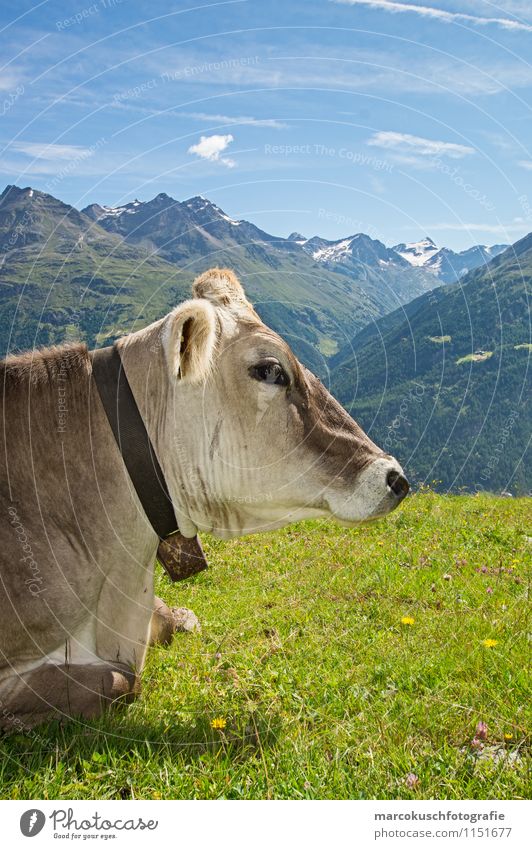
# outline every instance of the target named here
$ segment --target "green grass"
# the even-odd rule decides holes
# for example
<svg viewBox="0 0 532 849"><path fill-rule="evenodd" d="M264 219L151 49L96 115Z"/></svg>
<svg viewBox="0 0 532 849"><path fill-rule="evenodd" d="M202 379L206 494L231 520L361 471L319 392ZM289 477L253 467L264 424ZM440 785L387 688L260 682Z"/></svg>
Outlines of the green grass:
<svg viewBox="0 0 532 849"><path fill-rule="evenodd" d="M318 345L318 349L324 356L328 357L332 356L338 352L339 348L337 340L332 339L327 337L323 337L320 341Z"/></svg>
<svg viewBox="0 0 532 849"><path fill-rule="evenodd" d="M466 355L456 360L456 365L460 364L472 362L481 362L487 360L493 356L493 351L486 351L482 353L474 353Z"/></svg>
<svg viewBox="0 0 532 849"><path fill-rule="evenodd" d="M202 621L202 634L178 634L170 649L151 649L143 678L143 695L134 705L92 723L54 724L2 739L1 780L3 798L359 798L518 799L530 796L530 703L528 631L532 519L529 499L437 496L429 492L415 495L385 521L351 531L327 522L304 523L274 534L226 542L204 540L211 568L186 584L172 585L160 574L156 590L170 603L191 607ZM471 746L478 721L487 723L488 735L482 750ZM420 779L412 790L404 781L410 772ZM227 721L224 731L210 727L216 717ZM485 639L498 641L489 649L482 644ZM414 618L414 624L401 624L402 617Z"/></svg>

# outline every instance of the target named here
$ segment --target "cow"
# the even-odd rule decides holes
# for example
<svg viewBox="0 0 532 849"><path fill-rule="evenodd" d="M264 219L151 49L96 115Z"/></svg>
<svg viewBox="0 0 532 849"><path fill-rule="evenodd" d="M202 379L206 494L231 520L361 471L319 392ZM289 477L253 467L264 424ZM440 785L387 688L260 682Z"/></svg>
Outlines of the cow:
<svg viewBox="0 0 532 849"><path fill-rule="evenodd" d="M3 395L1 502L0 724L5 728L30 728L50 718L94 718L114 702L135 698L148 646L175 631L175 612L154 596L154 567L161 536L140 482L134 483L136 465L147 452L126 420L122 445L114 430L112 405L105 401L107 378L101 368L96 382L96 353L77 343L11 356L0 364ZM108 351L119 360L131 397L131 421L143 429L182 537L191 541L200 531L224 538L276 529L302 519L328 516L349 527L385 516L399 504L409 490L400 463L377 447L316 377L299 362L285 341L261 321L232 270L215 268L200 275L193 283L193 297L150 326L119 339Z"/></svg>

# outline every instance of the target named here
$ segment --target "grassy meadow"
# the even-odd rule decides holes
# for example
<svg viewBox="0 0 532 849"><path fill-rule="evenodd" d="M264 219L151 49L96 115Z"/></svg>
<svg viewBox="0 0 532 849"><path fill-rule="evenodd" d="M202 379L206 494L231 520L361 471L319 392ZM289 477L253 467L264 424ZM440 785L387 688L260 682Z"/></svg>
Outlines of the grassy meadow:
<svg viewBox="0 0 532 849"><path fill-rule="evenodd" d="M203 539L211 568L189 582L173 585L159 572L156 591L171 605L191 607L203 623L201 633L177 634L171 648L151 648L143 679L143 696L129 707L92 723L53 724L1 739L0 780L3 798L103 799L108 798L256 798L529 799L531 788L530 606L532 515L530 499L503 499L487 496L446 497L425 492L414 495L386 520L360 529L345 529L324 521L306 522L273 534L225 542Z"/></svg>

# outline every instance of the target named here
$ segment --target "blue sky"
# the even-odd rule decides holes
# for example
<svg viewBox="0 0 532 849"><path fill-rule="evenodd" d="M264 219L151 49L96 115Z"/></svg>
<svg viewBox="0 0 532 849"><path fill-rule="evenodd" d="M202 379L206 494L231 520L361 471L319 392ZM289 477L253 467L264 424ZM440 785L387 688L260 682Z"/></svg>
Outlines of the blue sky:
<svg viewBox="0 0 532 849"><path fill-rule="evenodd" d="M136 198L146 200L163 191L180 200L199 193L209 197L234 218L247 218L269 232L287 236L290 231L335 238L362 231L389 244L430 236L439 244L462 250L472 244L513 242L532 230L532 4L527 0L484 1L320 0L234 0L212 3L117 0L43 3L3 2L0 14L2 57L0 76L0 184L33 185L81 208L92 201L114 206Z"/></svg>

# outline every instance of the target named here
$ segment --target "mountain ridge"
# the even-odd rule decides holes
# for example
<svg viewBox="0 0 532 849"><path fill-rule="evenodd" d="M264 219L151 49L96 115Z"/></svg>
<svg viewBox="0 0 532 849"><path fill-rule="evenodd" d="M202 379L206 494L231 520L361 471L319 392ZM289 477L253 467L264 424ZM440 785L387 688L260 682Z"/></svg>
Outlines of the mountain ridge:
<svg viewBox="0 0 532 849"><path fill-rule="evenodd" d="M363 329L330 362L333 392L386 451L399 455L414 483L433 483L443 491L509 490L522 494L530 492L529 479L532 355L530 306L532 271L532 233L484 266L469 272L457 283L438 287Z"/></svg>
<svg viewBox="0 0 532 849"><path fill-rule="evenodd" d="M483 263L462 275L459 282L442 284L426 265L451 258L430 239L422 266L416 266L364 233L333 241L292 232L290 240L274 236L243 220L237 221L199 194L180 202L162 192L147 203L137 199L115 208L92 204L81 211L31 187L7 186L0 196L0 345L3 352L82 339L91 347L105 344L160 317L189 296L193 277L208 266L225 264L236 270L263 320L287 339L301 360L325 380L332 376L331 390L384 449L400 457L414 483L442 479L442 488L476 487L527 491L526 463L517 462L527 443L529 361L531 350L529 287L532 276L532 232L502 252L501 245L475 252Z"/></svg>
<svg viewBox="0 0 532 849"><path fill-rule="evenodd" d="M188 296L195 275L212 265L229 265L236 268L264 320L289 339L299 356L320 374L326 370L325 360L353 331L381 312L381 307L354 281L329 273L314 263L299 247L284 240L280 249L277 238L244 221L238 225L213 204L198 195L181 204L162 192L149 203L134 202L119 209L92 205L80 211L46 193L8 185L0 197L0 343L5 354L8 345L18 348L54 343L67 337L69 327L92 345L107 343L135 326L135 322L155 320ZM24 320L32 314L39 325L37 334L30 333L31 322ZM98 297L104 293L111 297L110 304ZM239 236L229 241L228 229ZM107 230L97 222L103 217Z"/></svg>
<svg viewBox="0 0 532 849"><path fill-rule="evenodd" d="M220 218L233 226L244 226L247 232L261 240L279 244L288 249L294 244L299 246L315 260L325 264L338 262L348 254L360 261L396 263L399 268L426 268L444 282L453 282L462 274L481 264L486 264L509 245L474 245L464 251L458 252L444 246L439 248L429 236L417 243L401 243L391 247L363 233L358 233L332 240L316 235L307 239L297 232L290 233L288 237L274 236L244 220L234 220L210 200L200 194L180 202L163 192L148 201L135 200L119 207L109 207L91 204L81 211L93 217L105 228L128 236L132 229L126 226L121 229L118 220L124 215L131 215L153 207L156 202L164 202L174 209L187 208L193 215L206 209L213 215L213 221ZM443 275L438 274L443 258L447 266ZM192 220L191 225L204 224L204 221Z"/></svg>

